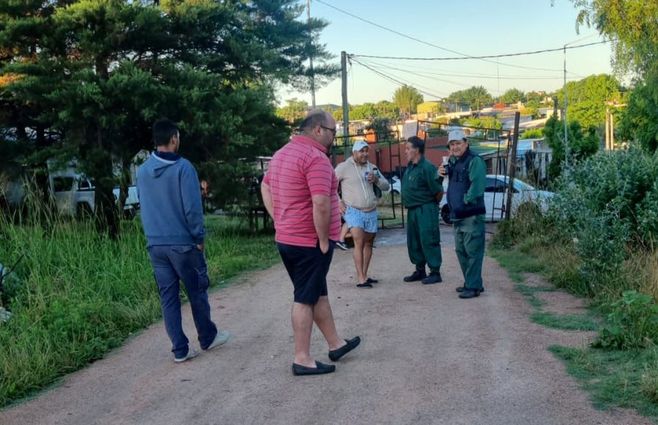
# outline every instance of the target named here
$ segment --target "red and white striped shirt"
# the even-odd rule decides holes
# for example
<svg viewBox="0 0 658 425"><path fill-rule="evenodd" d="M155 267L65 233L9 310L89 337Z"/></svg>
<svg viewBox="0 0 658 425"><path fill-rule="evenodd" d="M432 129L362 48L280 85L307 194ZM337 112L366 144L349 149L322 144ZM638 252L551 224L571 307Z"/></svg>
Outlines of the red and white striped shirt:
<svg viewBox="0 0 658 425"><path fill-rule="evenodd" d="M280 243L297 246L316 247L318 240L313 219L312 195L324 195L330 197L331 213L329 232L329 239L338 240L340 233L340 213L337 192L338 183L325 147L311 138L301 135L292 136L291 141L275 153L269 165L268 171L264 178L264 183L270 187L272 198L276 235L275 240Z"/></svg>

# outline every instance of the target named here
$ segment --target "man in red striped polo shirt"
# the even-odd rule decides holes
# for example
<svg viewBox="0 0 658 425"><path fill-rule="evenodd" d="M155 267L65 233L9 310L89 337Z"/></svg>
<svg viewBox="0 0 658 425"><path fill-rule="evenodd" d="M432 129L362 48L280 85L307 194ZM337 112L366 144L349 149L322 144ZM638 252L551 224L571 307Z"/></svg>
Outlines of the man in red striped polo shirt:
<svg viewBox="0 0 658 425"><path fill-rule="evenodd" d="M327 153L335 138L336 124L331 115L323 111L317 110L309 113L300 126L301 134L293 136L290 142L274 154L261 187L264 205L273 219L276 232L275 238L280 255L294 285L294 303L292 309L292 318L295 352L292 370L294 375L311 375L331 373L336 367L316 361L310 356L310 344L313 322L317 325L328 343L330 360L336 361L360 344L359 336L346 340L340 339L337 333L328 296L326 277L331 263L334 245L340 234L340 215L337 192L337 180Z"/></svg>

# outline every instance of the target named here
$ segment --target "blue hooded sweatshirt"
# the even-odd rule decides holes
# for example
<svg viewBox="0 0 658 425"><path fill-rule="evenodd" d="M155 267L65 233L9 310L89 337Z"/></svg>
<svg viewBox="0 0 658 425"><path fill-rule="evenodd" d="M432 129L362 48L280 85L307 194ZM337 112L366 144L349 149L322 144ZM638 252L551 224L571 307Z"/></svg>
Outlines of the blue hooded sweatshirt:
<svg viewBox="0 0 658 425"><path fill-rule="evenodd" d="M195 245L203 243L205 234L203 213L199 180L195 169L189 161L173 153L154 152L139 168L137 172L137 186L141 209L141 220L147 240L147 246L162 245Z"/></svg>

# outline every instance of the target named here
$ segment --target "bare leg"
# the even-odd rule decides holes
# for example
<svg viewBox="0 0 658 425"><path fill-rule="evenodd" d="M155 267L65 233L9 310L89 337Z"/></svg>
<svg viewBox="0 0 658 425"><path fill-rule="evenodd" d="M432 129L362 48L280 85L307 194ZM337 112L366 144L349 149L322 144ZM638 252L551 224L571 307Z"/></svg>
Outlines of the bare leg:
<svg viewBox="0 0 658 425"><path fill-rule="evenodd" d="M330 350L335 350L345 345L345 341L339 338L336 329L330 304L327 296L321 296L316 304L313 308L313 319L325 338L328 344Z"/></svg>
<svg viewBox="0 0 658 425"><path fill-rule="evenodd" d="M343 223L340 234L339 239L339 241L344 242L347 234L349 230L347 223Z"/></svg>
<svg viewBox="0 0 658 425"><path fill-rule="evenodd" d="M373 243L375 237L375 233L364 232L363 253L363 264L362 268L363 270L363 274L367 280L368 277L368 270L372 255Z"/></svg>
<svg viewBox="0 0 658 425"><path fill-rule="evenodd" d="M315 362L310 353L310 344L314 315L314 306L294 302L291 315L294 337L294 344L295 350L294 359L294 363L308 367L316 367Z"/></svg>
<svg viewBox="0 0 658 425"><path fill-rule="evenodd" d="M358 283L363 283L367 280L367 276L364 270L364 245L366 237L366 233L361 228L353 227L351 230L352 236L354 243L353 259L355 264Z"/></svg>

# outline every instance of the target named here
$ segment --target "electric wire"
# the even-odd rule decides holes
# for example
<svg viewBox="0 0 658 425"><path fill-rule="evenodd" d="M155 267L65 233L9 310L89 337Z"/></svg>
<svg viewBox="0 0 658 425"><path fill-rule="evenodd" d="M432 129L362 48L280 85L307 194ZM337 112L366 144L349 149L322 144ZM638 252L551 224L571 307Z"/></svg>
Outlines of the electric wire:
<svg viewBox="0 0 658 425"><path fill-rule="evenodd" d="M324 5L330 8L373 26L419 43L448 52L462 56L458 59L475 59L504 66L524 69L548 71L560 71L559 69L555 69L534 67L512 64L490 60L489 58L470 55L454 50L443 47L420 39L412 36L376 23L345 10L332 5L322 0L315 0L316 2ZM522 56L519 54L513 54L513 56ZM600 44L603 42L599 42L596 44ZM366 57L365 55L361 55L362 57ZM488 55L491 56L498 56L496 55ZM412 60L419 60L417 59L409 59ZM564 50L561 48L557 50Z"/></svg>

